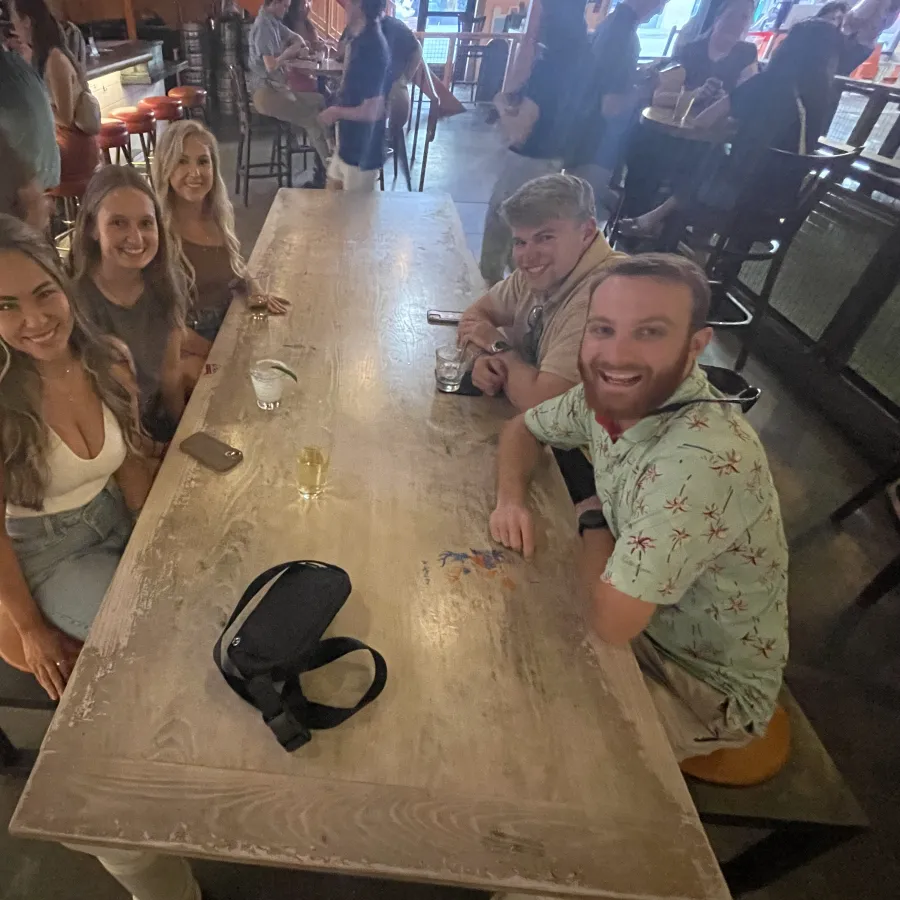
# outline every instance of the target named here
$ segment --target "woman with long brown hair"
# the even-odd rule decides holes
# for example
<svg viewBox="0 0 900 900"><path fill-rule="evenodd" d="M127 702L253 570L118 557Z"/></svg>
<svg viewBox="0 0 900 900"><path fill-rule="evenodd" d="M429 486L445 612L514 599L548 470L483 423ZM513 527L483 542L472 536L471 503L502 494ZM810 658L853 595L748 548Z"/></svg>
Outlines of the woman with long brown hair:
<svg viewBox="0 0 900 900"><path fill-rule="evenodd" d="M184 407L184 389L180 357L184 329L187 286L153 189L135 169L125 166L106 166L94 175L81 202L72 241L71 261L76 290L76 301L84 315L103 333L117 336L131 351L136 369L142 425L151 438L162 443L170 440Z"/></svg>
<svg viewBox="0 0 900 900"><path fill-rule="evenodd" d="M72 290L49 244L24 223L9 216L0 216L0 499L5 511L5 527L0 529L0 655L19 668L31 671L52 698L58 699L112 577L131 530L132 512L141 508L150 485L149 467L136 450L141 439L137 413L136 387L126 348L114 339L97 333L71 302Z"/></svg>
<svg viewBox="0 0 900 900"><path fill-rule="evenodd" d="M61 184L86 181L99 163L100 153L96 136L100 126L99 106L87 91L87 84L83 69L66 48L62 29L44 0L13 0L9 5L11 19L15 30L19 51L35 68L43 79L50 97L61 161Z"/></svg>

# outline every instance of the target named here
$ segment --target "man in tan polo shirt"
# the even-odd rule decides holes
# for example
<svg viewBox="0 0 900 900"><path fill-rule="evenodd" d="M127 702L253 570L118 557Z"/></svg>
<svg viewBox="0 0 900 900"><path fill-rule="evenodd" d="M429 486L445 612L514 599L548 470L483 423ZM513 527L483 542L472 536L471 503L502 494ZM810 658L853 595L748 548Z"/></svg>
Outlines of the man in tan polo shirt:
<svg viewBox="0 0 900 900"><path fill-rule="evenodd" d="M578 355L590 299L590 284L599 271L623 255L613 251L597 228L593 191L585 180L569 175L544 175L525 184L502 204L501 213L512 231L516 272L494 286L464 313L458 329L459 345L473 345L483 351L473 365L472 382L491 397L502 391L520 412L565 392L579 382Z"/></svg>

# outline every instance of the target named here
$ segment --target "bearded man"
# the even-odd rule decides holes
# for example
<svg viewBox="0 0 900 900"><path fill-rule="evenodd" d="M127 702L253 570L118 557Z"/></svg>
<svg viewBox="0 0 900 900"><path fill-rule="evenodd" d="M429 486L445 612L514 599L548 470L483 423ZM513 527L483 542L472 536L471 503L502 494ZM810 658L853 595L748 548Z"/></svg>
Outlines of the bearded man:
<svg viewBox="0 0 900 900"><path fill-rule="evenodd" d="M619 261L605 269L595 282L578 358L583 384L522 414L504 428L499 445L497 503L489 523L493 539L529 557L534 551L534 525L526 505L529 477L542 455L541 444L561 448L590 447L597 495L576 507L581 547L581 575L589 602L587 617L593 637L614 644L631 643L676 756L682 759L744 744L764 733L775 708L787 657L787 553L778 500L762 446L738 408L711 387L696 361L712 336L706 322L711 292L702 270L683 257L651 253Z"/></svg>

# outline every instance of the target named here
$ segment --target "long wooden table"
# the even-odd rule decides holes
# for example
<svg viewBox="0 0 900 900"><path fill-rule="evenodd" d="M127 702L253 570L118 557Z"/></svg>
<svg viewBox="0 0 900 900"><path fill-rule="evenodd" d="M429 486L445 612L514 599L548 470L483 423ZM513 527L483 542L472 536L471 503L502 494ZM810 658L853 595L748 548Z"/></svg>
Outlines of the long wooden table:
<svg viewBox="0 0 900 900"><path fill-rule="evenodd" d="M479 294L481 283L449 196L429 194L360 196L284 190L278 194L251 260L251 270L272 269L272 289L292 301L290 316L259 321L233 307L209 358L215 373L201 377L174 443L202 428L244 451L245 462L225 476L204 469L173 447L167 456L53 723L11 826L14 835L237 861L475 887L590 897L725 900L727 890L629 650L587 647L573 577L573 512L556 468L547 463L536 478L534 496L541 524L540 551L531 564L508 552L493 557L486 524L492 505L496 435L508 409L504 402L435 393L432 350L455 337L453 330L425 323L428 308L461 309ZM349 572L355 589L331 630L365 640L384 654L390 671L385 693L361 714L288 755L253 709L232 693L212 663L212 646L236 602L254 575L279 561L306 558L336 562ZM332 423L335 435L330 488L314 502L297 498L295 465L299 430L308 420ZM274 414L257 409L247 371L255 359L276 356L297 369L301 384ZM370 677L367 661L348 657L305 681L311 695L337 703L355 697Z"/></svg>

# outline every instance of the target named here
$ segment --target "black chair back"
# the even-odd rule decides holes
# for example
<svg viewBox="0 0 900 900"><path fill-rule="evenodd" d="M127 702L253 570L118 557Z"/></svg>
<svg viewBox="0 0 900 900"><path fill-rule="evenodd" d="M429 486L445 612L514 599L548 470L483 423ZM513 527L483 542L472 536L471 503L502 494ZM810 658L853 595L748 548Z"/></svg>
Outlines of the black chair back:
<svg viewBox="0 0 900 900"><path fill-rule="evenodd" d="M714 224L716 232L737 239L741 236L754 241L789 241L832 182L842 180L859 154L859 149L830 156L797 154L769 147L760 157L756 164L740 175L741 181L735 186L735 201L723 204L727 209L720 208L704 194L703 186L698 190L693 215L687 215L691 225L695 220Z"/></svg>
<svg viewBox="0 0 900 900"><path fill-rule="evenodd" d="M234 64L228 64L227 68L232 84L234 88L240 128L244 134L249 127L251 119L250 99L243 70Z"/></svg>
<svg viewBox="0 0 900 900"><path fill-rule="evenodd" d="M770 147L763 156L757 169L744 187L740 206L747 210L781 217L799 215L802 211L804 219L829 184L835 180L835 176L845 174L859 154L859 149L830 156L796 154Z"/></svg>

